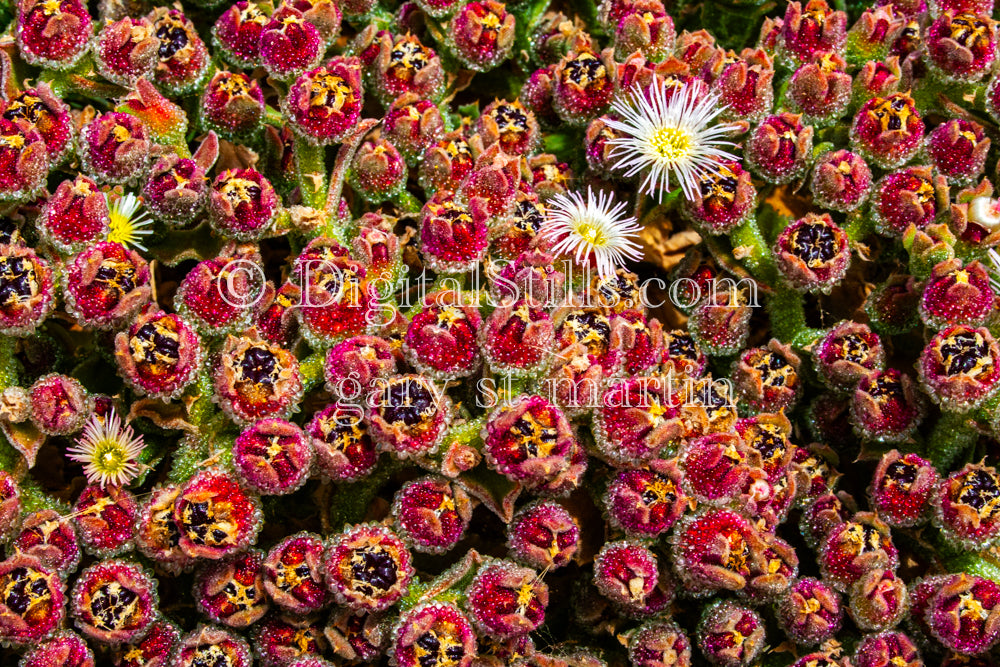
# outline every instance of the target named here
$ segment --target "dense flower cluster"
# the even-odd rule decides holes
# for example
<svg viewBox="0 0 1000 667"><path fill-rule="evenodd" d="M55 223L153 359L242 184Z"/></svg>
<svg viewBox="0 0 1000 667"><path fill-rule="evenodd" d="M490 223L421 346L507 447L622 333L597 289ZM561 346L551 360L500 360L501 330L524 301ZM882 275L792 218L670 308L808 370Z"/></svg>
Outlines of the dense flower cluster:
<svg viewBox="0 0 1000 667"><path fill-rule="evenodd" d="M618 0L307 0L153 3L127 0L19 0L0 12L7 36L0 58L0 663L28 667L330 667L335 664L390 664L396 667L692 667L898 667L994 665L1000 661L1000 205L994 195L1000 169L992 144L1000 135L1000 29L991 0L888 0L871 3Z"/></svg>

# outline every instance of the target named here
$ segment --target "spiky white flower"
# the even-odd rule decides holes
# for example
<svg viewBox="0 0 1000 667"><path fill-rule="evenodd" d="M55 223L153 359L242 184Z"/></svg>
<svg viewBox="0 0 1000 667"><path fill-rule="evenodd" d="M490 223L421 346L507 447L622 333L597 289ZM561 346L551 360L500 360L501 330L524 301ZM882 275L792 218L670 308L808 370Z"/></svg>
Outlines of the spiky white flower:
<svg viewBox="0 0 1000 667"><path fill-rule="evenodd" d="M631 92L613 103L612 111L623 119L605 119L608 126L624 135L611 140L611 158L618 158L614 168L624 170L626 178L645 173L640 189L661 201L669 191L671 178L678 183L689 200L693 199L695 190L706 174L717 171L718 160L734 160L738 159L721 147L734 145L724 139L733 130L730 124L712 124L724 108L718 104L718 95L704 94L694 85L686 84L678 89L657 76L646 91L637 83Z"/></svg>
<svg viewBox="0 0 1000 667"><path fill-rule="evenodd" d="M152 233L151 220L144 211L136 215L142 207L142 200L131 193L127 193L113 202L109 195L105 193L105 198L108 203L110 220L107 240L127 246L134 246L144 251L148 250L140 241L141 237L146 236Z"/></svg>
<svg viewBox="0 0 1000 667"><path fill-rule="evenodd" d="M144 448L144 441L142 435L135 435L131 426L123 423L113 408L106 416L92 415L86 424L82 434L76 441L76 445L66 450L68 458L84 465L84 472L90 484L97 483L103 488L109 485L122 486L128 483L141 471L143 466L138 460Z"/></svg>
<svg viewBox="0 0 1000 667"><path fill-rule="evenodd" d="M632 239L637 238L640 228L635 218L625 216L626 204L621 202L615 203L612 196L602 191L595 194L588 185L586 199L578 192L557 195L546 202L546 216L540 231L543 236L554 242L552 253L573 255L578 263L589 263L591 256L596 260L596 268L601 276L611 276L626 259L637 260L642 258L641 246Z"/></svg>

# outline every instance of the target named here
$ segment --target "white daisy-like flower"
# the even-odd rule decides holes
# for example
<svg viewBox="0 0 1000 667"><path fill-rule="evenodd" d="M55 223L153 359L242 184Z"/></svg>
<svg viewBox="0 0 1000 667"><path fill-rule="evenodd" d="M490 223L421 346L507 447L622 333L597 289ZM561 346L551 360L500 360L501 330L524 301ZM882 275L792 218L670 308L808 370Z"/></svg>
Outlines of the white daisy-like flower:
<svg viewBox="0 0 1000 667"><path fill-rule="evenodd" d="M82 435L76 441L76 445L66 450L70 459L83 465L85 474L89 483L97 483L103 488L109 485L122 486L130 482L144 468L138 459L144 448L144 441L142 435L135 435L131 426L123 423L113 408L104 418L94 413L85 425Z"/></svg>
<svg viewBox="0 0 1000 667"><path fill-rule="evenodd" d="M151 227L152 222L145 211L139 212L142 206L142 200L130 192L113 201L109 195L105 194L109 209L109 230L107 236L108 241L119 243L126 246L134 246L146 252L147 248L139 241L143 237L152 233Z"/></svg>
<svg viewBox="0 0 1000 667"><path fill-rule="evenodd" d="M612 276L626 259L638 260L642 258L641 246L632 239L637 238L640 228L635 218L625 216L626 204L621 202L615 203L612 196L602 191L596 194L588 187L586 199L578 192L557 195L546 202L546 216L540 231L543 236L554 242L552 253L573 255L578 263L588 263L592 257L596 260L596 268L602 277Z"/></svg>
<svg viewBox="0 0 1000 667"><path fill-rule="evenodd" d="M608 126L624 135L610 140L612 158L618 158L615 167L624 171L626 178L645 173L640 189L661 201L669 191L671 178L679 184L688 200L692 200L697 187L706 174L718 171L717 160L734 160L738 159L721 147L735 145L724 139L732 130L731 124L712 124L724 108L717 104L719 96L709 93L702 96L697 87L689 84L676 88L657 76L646 92L637 84L631 93L613 102L612 111L624 120L605 119Z"/></svg>

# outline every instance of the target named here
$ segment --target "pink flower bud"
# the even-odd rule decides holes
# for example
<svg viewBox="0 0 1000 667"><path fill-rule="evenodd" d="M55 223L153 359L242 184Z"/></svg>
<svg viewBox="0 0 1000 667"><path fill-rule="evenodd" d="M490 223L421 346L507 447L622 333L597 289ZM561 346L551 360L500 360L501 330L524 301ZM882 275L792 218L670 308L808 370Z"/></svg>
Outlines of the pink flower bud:
<svg viewBox="0 0 1000 667"><path fill-rule="evenodd" d="M93 32L92 21L85 4L79 0L59 0L55 3L44 0L27 0L17 4L16 28L14 32L20 56L29 63L41 67L63 70L72 68L87 51Z"/></svg>

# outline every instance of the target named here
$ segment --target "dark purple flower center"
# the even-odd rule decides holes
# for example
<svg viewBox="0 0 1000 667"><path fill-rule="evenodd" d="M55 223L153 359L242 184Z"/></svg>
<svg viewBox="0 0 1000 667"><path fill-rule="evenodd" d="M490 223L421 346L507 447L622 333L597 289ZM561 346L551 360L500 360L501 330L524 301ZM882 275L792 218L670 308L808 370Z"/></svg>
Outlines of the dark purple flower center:
<svg viewBox="0 0 1000 667"><path fill-rule="evenodd" d="M26 301L38 294L39 288L34 265L28 258L18 257L0 257L0 305L11 305Z"/></svg>
<svg viewBox="0 0 1000 667"><path fill-rule="evenodd" d="M137 611L139 597L137 593L115 581L103 585L94 592L91 597L90 607L94 620L95 627L109 631L117 630L128 625Z"/></svg>

